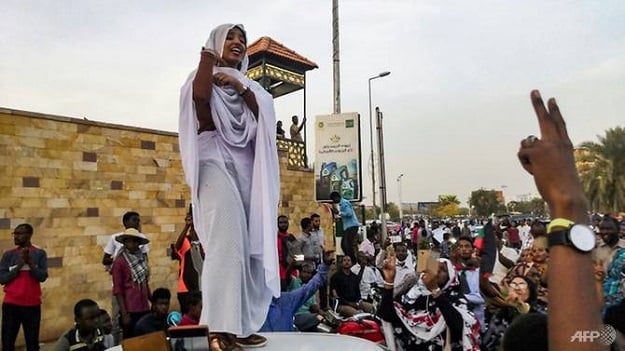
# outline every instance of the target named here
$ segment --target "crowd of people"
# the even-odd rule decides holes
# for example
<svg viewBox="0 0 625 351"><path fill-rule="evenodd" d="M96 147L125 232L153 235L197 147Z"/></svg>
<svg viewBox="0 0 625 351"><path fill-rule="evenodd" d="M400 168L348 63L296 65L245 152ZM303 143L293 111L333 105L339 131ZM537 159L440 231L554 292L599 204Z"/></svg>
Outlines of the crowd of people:
<svg viewBox="0 0 625 351"><path fill-rule="evenodd" d="M485 222L484 235L477 239L470 234L470 225L442 224L430 227L423 221L417 222L408 241L382 242L378 232L371 230L362 238L358 235L359 224L350 203L335 193L329 195L334 204L332 220L340 221L343 229L340 246L344 254L336 272L327 279L335 257L327 249L318 214L300 219L301 235L288 233L289 218L277 214L280 184L276 145L276 122L272 97L264 88L244 75L248 65L246 33L242 25L223 24L214 29L201 51L199 63L180 90L180 150L185 177L190 189L193 212L189 211L184 228L173 245L172 256L181 261L177 295L184 314L179 324L209 324L216 351L265 346L267 339L258 331L312 330L320 318L320 312L336 300L336 310L348 317L361 311L377 313L387 326L387 345L400 350L498 350L567 350L606 349L606 345L575 343L571 339L578 331L601 331L601 320L622 333L624 329L623 276L625 272L625 249L619 240L622 220L606 215L597 224L597 241L588 225L587 203L573 162L572 145L555 99L545 105L537 90L530 95L542 135L523 138L518 154L522 167L532 176L543 199L548 203L552 220L546 228L542 223ZM166 329L171 293L167 288L150 289L149 240L141 231L140 214L128 211L123 218L124 231L113 235L104 249L102 263L107 266L113 283L111 317L92 300L80 300L74 307L75 325L56 342L55 350L102 350L127 338ZM4 253L0 265L0 283L5 286L2 323L3 350L12 351L19 328L23 325L28 351L37 351L41 306L41 284L48 277L46 252L32 245L33 226L20 223L13 232L16 248ZM441 256L419 269L419 249ZM381 284L383 291L378 307L372 303L371 284ZM291 138L303 130L294 117Z"/></svg>

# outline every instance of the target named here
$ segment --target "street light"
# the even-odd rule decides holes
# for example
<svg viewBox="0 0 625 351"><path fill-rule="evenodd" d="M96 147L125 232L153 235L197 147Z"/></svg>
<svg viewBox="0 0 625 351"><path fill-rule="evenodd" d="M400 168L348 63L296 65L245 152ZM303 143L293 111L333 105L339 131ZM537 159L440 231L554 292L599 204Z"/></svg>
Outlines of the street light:
<svg viewBox="0 0 625 351"><path fill-rule="evenodd" d="M401 180L404 175L402 172L397 178L398 186L399 204L399 208L400 224L404 223L403 222L403 218L402 201L402 189L401 184L402 186Z"/></svg>
<svg viewBox="0 0 625 351"><path fill-rule="evenodd" d="M374 221L377 219L376 201L375 172L374 150L373 133L372 113L371 84L372 80L390 75L390 71L386 71L380 73L377 75L368 79L368 88L369 110L369 116L370 138L370 145L371 149L370 156L371 168L372 190L373 211Z"/></svg>
<svg viewBox="0 0 625 351"><path fill-rule="evenodd" d="M404 212L401 208L401 179L404 175L402 172L397 178L397 190L399 193L399 224L402 224L404 221Z"/></svg>

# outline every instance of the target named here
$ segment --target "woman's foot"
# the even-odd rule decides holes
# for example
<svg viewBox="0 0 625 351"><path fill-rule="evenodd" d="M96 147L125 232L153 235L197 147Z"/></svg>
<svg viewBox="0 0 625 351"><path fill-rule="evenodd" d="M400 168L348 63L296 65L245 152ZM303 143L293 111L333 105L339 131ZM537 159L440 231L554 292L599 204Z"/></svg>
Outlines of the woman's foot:
<svg viewBox="0 0 625 351"><path fill-rule="evenodd" d="M257 334L252 334L249 336L244 338L238 337L236 339L236 343L240 346L246 348L256 348L265 346L267 343L267 338Z"/></svg>
<svg viewBox="0 0 625 351"><path fill-rule="evenodd" d="M227 333L210 333L210 349L217 351L242 351L241 347L237 343L237 339L235 335Z"/></svg>

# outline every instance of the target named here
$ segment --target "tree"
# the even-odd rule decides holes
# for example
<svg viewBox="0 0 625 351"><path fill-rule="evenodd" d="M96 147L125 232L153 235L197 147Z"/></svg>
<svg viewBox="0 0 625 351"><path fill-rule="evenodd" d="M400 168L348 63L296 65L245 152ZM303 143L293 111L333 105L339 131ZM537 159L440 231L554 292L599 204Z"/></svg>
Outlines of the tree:
<svg viewBox="0 0 625 351"><path fill-rule="evenodd" d="M372 220L379 221L379 218L374 218L373 207L367 207L365 210L365 216L367 220ZM376 213L377 213L379 217L381 210L379 206L375 206L376 208ZM360 222L363 223L365 222Z"/></svg>
<svg viewBox="0 0 625 351"><path fill-rule="evenodd" d="M453 203L454 204L458 205L461 203L458 199L456 195L452 195L446 194L448 195L440 195L438 196L438 200L441 205L445 205Z"/></svg>
<svg viewBox="0 0 625 351"><path fill-rule="evenodd" d="M581 181L592 210L615 213L625 208L625 128L621 127L607 129L605 136L597 136L598 142L583 142L576 152L577 164Z"/></svg>
<svg viewBox="0 0 625 351"><path fill-rule="evenodd" d="M455 216L459 214L459 206L460 202L456 195L438 195L439 204L432 209L431 214L436 217L450 217Z"/></svg>
<svg viewBox="0 0 625 351"><path fill-rule="evenodd" d="M439 204L438 206L434 207L432 211L432 215L435 217L451 217L455 216L459 214L459 208L457 204L453 203L448 203L446 204Z"/></svg>
<svg viewBox="0 0 625 351"><path fill-rule="evenodd" d="M534 216L538 216L542 217L546 215L545 206L545 201L541 198L534 198L528 201L512 201L508 202L507 207L509 212L519 212L528 214L532 214Z"/></svg>
<svg viewBox="0 0 625 351"><path fill-rule="evenodd" d="M387 202L387 207L386 209L389 216L391 220L399 220L399 212L400 214L399 208L395 203L391 202L389 202L388 204Z"/></svg>
<svg viewBox="0 0 625 351"><path fill-rule="evenodd" d="M498 199L495 190L490 190L481 189L472 191L469 201L470 206L474 209L474 215L483 216L488 216L494 213L505 211L505 206Z"/></svg>

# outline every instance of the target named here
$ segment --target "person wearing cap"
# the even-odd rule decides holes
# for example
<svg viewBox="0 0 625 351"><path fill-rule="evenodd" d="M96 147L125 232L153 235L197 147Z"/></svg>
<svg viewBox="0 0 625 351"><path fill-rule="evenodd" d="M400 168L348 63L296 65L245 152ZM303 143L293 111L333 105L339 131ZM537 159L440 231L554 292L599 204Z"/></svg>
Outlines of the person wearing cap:
<svg viewBox="0 0 625 351"><path fill-rule="evenodd" d="M103 250L102 264L105 266L105 270L110 273L113 261L119 254L124 245L115 239L124 233L123 231L111 235ZM121 340L121 328L118 322L119 320L119 308L116 297L112 294L111 299L111 309L113 326L112 333L115 340L115 344L119 344ZM134 211L127 211L122 217L122 222L124 229L133 228L139 231L139 235L145 237L145 235L141 233L141 221L140 214ZM149 246L147 245L140 246L142 252L147 255L149 251Z"/></svg>
<svg viewBox="0 0 625 351"><path fill-rule="evenodd" d="M150 311L149 296L150 296L149 281L149 271L147 255L141 251L140 246L148 244L149 240L143 236L134 228L129 228L120 235L116 237L117 241L123 244L123 247L114 261L112 266L113 286L113 293L116 298L119 305L120 313L119 321L123 331L123 337L127 338L135 336L134 331L135 326L138 320Z"/></svg>

